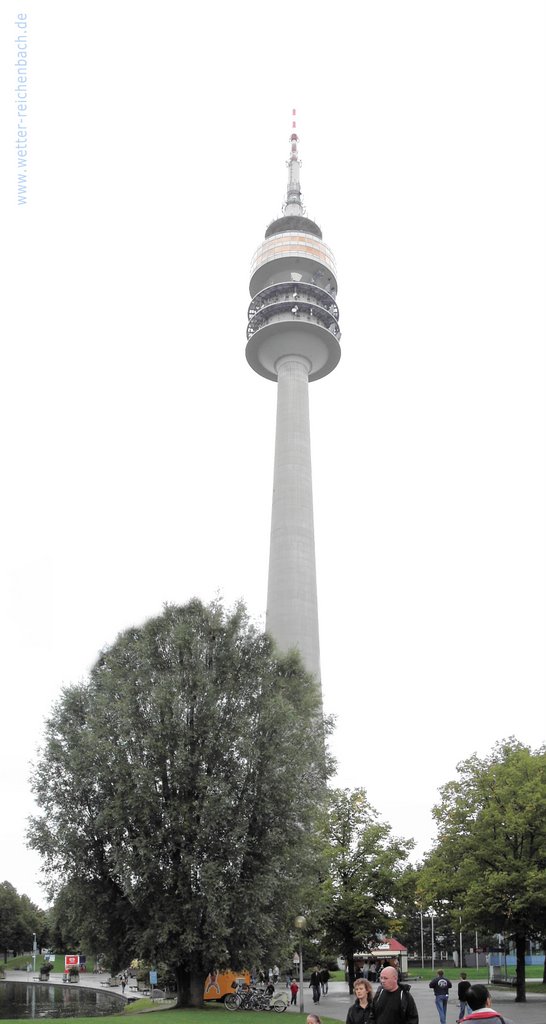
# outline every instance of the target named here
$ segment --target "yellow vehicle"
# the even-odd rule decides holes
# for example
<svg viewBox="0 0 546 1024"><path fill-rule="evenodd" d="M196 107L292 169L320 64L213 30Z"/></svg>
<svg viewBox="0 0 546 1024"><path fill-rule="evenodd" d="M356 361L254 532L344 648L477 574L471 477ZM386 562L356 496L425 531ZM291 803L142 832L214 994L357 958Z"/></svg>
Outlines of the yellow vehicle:
<svg viewBox="0 0 546 1024"><path fill-rule="evenodd" d="M211 972L205 980L203 996L204 1000L223 1000L227 994L233 993L235 983L250 983L250 974L245 971L237 972L227 971L225 972Z"/></svg>

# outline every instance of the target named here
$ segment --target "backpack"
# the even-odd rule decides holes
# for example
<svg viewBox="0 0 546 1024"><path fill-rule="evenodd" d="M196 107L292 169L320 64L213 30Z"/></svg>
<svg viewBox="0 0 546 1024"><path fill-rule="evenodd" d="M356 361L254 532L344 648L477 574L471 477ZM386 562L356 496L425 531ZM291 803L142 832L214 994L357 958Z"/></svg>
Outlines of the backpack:
<svg viewBox="0 0 546 1024"><path fill-rule="evenodd" d="M406 1017L408 1010L408 1006L407 989L409 986L405 990L399 987L400 995L400 1004L403 1017ZM376 1008L382 995L385 990L382 988L378 988L372 1001L372 1006L374 1014L375 1015Z"/></svg>
<svg viewBox="0 0 546 1024"><path fill-rule="evenodd" d="M479 1011L473 1011L471 1015L461 1018L459 1024L462 1024L463 1021L494 1021L499 1020L501 1024L505 1024L504 1018L494 1010L494 1015L489 1012L487 1013L483 1013Z"/></svg>

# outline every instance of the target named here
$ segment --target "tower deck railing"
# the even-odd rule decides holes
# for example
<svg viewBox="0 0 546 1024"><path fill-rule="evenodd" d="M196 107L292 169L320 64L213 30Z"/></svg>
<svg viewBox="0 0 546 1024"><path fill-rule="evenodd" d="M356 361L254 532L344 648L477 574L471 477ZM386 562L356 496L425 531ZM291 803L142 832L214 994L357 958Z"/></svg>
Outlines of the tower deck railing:
<svg viewBox="0 0 546 1024"><path fill-rule="evenodd" d="M272 302L306 300L327 310L338 320L339 312L338 307L331 293L311 282L297 281L290 281L278 282L263 289L254 296L248 308L248 316L251 320L257 313Z"/></svg>
<svg viewBox="0 0 546 1024"><path fill-rule="evenodd" d="M264 307L252 318L247 328L247 339L249 340L256 332L262 328L278 322L307 322L326 329L339 340L341 335L337 319L328 311L308 302L276 302Z"/></svg>

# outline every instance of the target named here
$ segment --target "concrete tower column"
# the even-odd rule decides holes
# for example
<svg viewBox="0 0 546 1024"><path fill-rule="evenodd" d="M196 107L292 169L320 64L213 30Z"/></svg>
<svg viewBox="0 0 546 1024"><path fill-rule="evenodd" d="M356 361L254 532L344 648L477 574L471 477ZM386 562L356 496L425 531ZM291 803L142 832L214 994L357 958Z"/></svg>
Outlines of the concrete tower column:
<svg viewBox="0 0 546 1024"><path fill-rule="evenodd" d="M280 358L276 364L278 387L275 453L266 628L283 651L298 646L306 667L320 684L320 661L313 509L308 380L311 364L303 357L288 355Z"/></svg>
<svg viewBox="0 0 546 1024"><path fill-rule="evenodd" d="M316 677L320 700L320 663L311 466L308 384L329 374L337 365L341 352L335 262L318 225L307 217L302 202L299 175L298 139L294 121L292 127L286 199L281 217L271 223L252 260L250 286L251 301L248 312L246 357L252 368L263 377L277 383L278 393L275 457L266 627L281 651L299 650L306 669Z"/></svg>

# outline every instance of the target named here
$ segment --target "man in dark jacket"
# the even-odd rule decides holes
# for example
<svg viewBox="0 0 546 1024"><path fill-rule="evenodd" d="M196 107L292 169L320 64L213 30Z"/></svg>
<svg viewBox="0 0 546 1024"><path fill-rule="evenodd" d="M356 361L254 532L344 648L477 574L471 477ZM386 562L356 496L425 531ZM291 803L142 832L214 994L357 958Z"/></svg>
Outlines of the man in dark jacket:
<svg viewBox="0 0 546 1024"><path fill-rule="evenodd" d="M464 1017L467 1013L471 1012L466 1001L466 994L471 985L470 981L467 978L466 972L462 972L458 984L458 990L457 994L459 1002L459 1020Z"/></svg>
<svg viewBox="0 0 546 1024"><path fill-rule="evenodd" d="M371 1014L371 1005L372 987L369 982L361 978L357 978L354 983L353 991L356 998L355 1002L349 1009L346 1020L346 1024L365 1024L369 1021Z"/></svg>
<svg viewBox="0 0 546 1024"><path fill-rule="evenodd" d="M313 1002L317 1004L320 1000L321 988L320 970L317 965L314 970L310 976L310 983L309 987L313 989Z"/></svg>
<svg viewBox="0 0 546 1024"><path fill-rule="evenodd" d="M438 1011L440 1024L446 1024L446 1014L449 994L449 990L452 986L451 981L444 977L444 970L438 969L436 977L429 983L429 987L434 989L436 1007Z"/></svg>
<svg viewBox="0 0 546 1024"><path fill-rule="evenodd" d="M372 1011L377 1024L418 1024L419 1018L416 1005L407 985L398 983L398 972L391 965L382 969L380 976L381 987L377 991L372 1002Z"/></svg>

